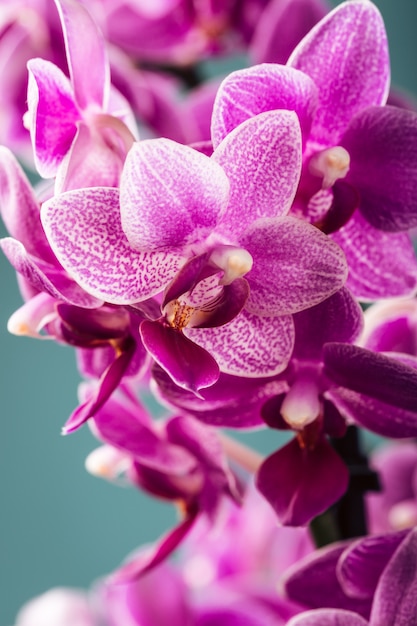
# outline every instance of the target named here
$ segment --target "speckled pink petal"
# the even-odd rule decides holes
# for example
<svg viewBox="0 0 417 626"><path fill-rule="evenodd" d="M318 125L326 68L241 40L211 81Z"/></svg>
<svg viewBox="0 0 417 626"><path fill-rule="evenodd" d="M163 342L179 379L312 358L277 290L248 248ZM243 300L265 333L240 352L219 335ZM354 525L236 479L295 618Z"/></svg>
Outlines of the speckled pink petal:
<svg viewBox="0 0 417 626"><path fill-rule="evenodd" d="M109 188L91 188L64 193L43 204L41 215L44 228L52 248L60 262L73 279L90 294L114 304L127 304L146 299L158 293L171 281L185 259L175 250L147 253L134 251L129 244L121 228L119 208L119 193L117 189Z"/></svg>
<svg viewBox="0 0 417 626"><path fill-rule="evenodd" d="M212 159L222 166L230 181L230 200L226 211L222 217L216 230L227 236L237 237L255 220L262 217L274 217L284 215L289 212L297 187L301 171L301 136L298 118L293 111L267 111L245 121L227 135L212 155Z"/></svg>
<svg viewBox="0 0 417 626"><path fill-rule="evenodd" d="M29 182L18 162L8 148L1 146L0 151L0 210L3 221L9 233L23 245L28 253L51 262L55 260L44 233L40 219L40 204L36 198Z"/></svg>
<svg viewBox="0 0 417 626"><path fill-rule="evenodd" d="M142 141L134 144L127 156L120 186L120 200L123 229L132 247L138 250L150 251L166 247L181 246L201 242L210 234L226 207L229 197L229 182L225 173L221 167L207 156L189 147L164 138Z"/></svg>
<svg viewBox="0 0 417 626"><path fill-rule="evenodd" d="M286 109L295 112L299 119L303 137L308 136L317 102L317 89L312 80L304 73L284 66L271 64L262 64L253 67L233 72L224 80L219 89L214 104L211 131L214 149L218 146L228 133L244 121L262 112L280 109Z"/></svg>
<svg viewBox="0 0 417 626"><path fill-rule="evenodd" d="M76 306L88 308L94 308L101 305L102 301L87 293L78 285L59 267L45 263L28 254L23 245L17 240L10 238L5 238L0 241L0 247L15 270L28 281L32 288L37 292L45 292L57 299Z"/></svg>
<svg viewBox="0 0 417 626"><path fill-rule="evenodd" d="M103 36L85 7L74 0L55 0L60 16L64 35L68 64L76 101L80 108L85 109L90 105L106 108L110 81L110 74Z"/></svg>
<svg viewBox="0 0 417 626"><path fill-rule="evenodd" d="M224 326L213 328L185 329L185 334L212 354L218 363L222 372L236 376L259 377L272 376L281 372L286 368L293 348L294 336L293 322L291 316L269 317L260 317L243 310L234 320Z"/></svg>
<svg viewBox="0 0 417 626"><path fill-rule="evenodd" d="M46 178L55 176L57 168L67 152L76 133L76 123L80 118L80 114L75 103L71 86L67 78L60 69L48 61L40 59L32 59L28 64L29 75L28 90L28 107L31 137L34 153L36 167L40 175Z"/></svg>
<svg viewBox="0 0 417 626"><path fill-rule="evenodd" d="M281 315L294 313L315 305L330 296L342 287L347 277L347 266L343 252L330 238L313 226L298 219L289 216L281 218L265 218L257 221L248 229L240 239L240 245L253 256L253 268L246 276L250 286L250 295L246 306L248 310L261 315Z"/></svg>
<svg viewBox="0 0 417 626"><path fill-rule="evenodd" d="M413 295L417 288L417 261L411 240L407 233L386 233L371 226L360 213L356 212L344 227L331 235L332 239L338 243L345 253L349 269L349 274L346 284L359 300L371 301L382 298Z"/></svg>
<svg viewBox="0 0 417 626"><path fill-rule="evenodd" d="M310 31L293 52L288 62L289 66L305 72L317 85L319 93L319 104L311 133L311 139L323 145L337 145L340 136L347 126L352 116L367 106L385 104L388 95L390 74L387 38L382 18L376 6L367 0L352 0L343 3L330 13Z"/></svg>

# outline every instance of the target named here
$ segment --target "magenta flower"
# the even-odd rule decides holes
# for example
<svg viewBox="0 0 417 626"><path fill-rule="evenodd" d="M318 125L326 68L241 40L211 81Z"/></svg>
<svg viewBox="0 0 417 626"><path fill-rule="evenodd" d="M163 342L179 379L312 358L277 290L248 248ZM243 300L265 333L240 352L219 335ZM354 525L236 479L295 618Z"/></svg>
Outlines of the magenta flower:
<svg viewBox="0 0 417 626"><path fill-rule="evenodd" d="M414 529L410 531L361 539L349 546L338 544L330 546L299 563L285 575L285 588L289 597L307 606L325 607L299 614L288 622L288 626L380 626L408 626L414 622L417 594L417 583L415 561L415 554L417 547L417 533Z"/></svg>
<svg viewBox="0 0 417 626"><path fill-rule="evenodd" d="M417 286L417 263L407 231L417 224L415 201L417 190L417 161L415 148L417 136L417 115L413 112L385 105L389 87L389 64L387 42L382 18L374 5L366 0L354 0L340 5L313 28L294 50L286 66L267 64L232 73L223 83L218 93L214 108L212 126L214 148L235 127L249 117L271 109L289 109L297 112L303 134L303 172L293 208L294 212L332 235L345 251L350 271L347 284L358 297L365 299L412 294Z"/></svg>
<svg viewBox="0 0 417 626"><path fill-rule="evenodd" d="M285 367L292 350L293 338L292 313L316 304L340 288L346 277L345 259L339 248L317 229L308 224L287 215L297 186L300 162L299 126L294 113L274 111L252 118L228 135L210 158L190 148L165 139L144 141L134 145L127 158L121 181L120 200L118 190L107 188L86 189L59 195L42 205L43 225L53 249L66 269L88 293L115 304L130 304L147 299L167 288L163 304L163 317L157 325L147 321L142 327L142 338L151 354L181 386L195 390L213 384L218 376L218 368L227 373L255 376L274 375ZM191 368L177 360L177 354L187 353ZM209 353L204 362L201 350L190 346L189 338ZM209 280L215 269L216 281ZM173 354L174 343L181 347ZM244 286L246 279L251 292Z"/></svg>
<svg viewBox="0 0 417 626"><path fill-rule="evenodd" d="M128 103L111 87L108 61L102 36L85 8L73 0L56 0L64 34L70 81L59 68L49 61L37 58L29 61L28 106L28 120L35 157L35 163L40 175L46 178L57 176L56 188L60 191L99 184L111 186L117 186L125 157L134 140L131 129L135 127Z"/></svg>

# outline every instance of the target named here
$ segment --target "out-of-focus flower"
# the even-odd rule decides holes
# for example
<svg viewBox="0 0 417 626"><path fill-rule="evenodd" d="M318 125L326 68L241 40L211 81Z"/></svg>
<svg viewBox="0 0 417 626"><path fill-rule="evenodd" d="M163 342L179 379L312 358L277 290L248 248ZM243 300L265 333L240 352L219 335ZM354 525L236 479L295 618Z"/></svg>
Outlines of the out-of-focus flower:
<svg viewBox="0 0 417 626"><path fill-rule="evenodd" d="M308 611L293 618L288 622L288 626L334 626L340 625L353 626L409 626L415 619L415 609L417 598L417 580L415 562L415 555L417 547L417 529L409 531L361 539L349 546L331 546L294 566L293 570L286 573L284 579L285 589L289 597L304 604L319 607L336 607Z"/></svg>
<svg viewBox="0 0 417 626"><path fill-rule="evenodd" d="M57 176L56 191L99 185L117 186L125 157L134 140L134 120L128 104L121 95L111 88L109 63L106 54L105 43L90 15L82 5L74 0L56 0L63 28L70 79L56 66L50 62L37 58L29 61L28 108L27 120L31 135L37 169L41 176L48 178Z"/></svg>

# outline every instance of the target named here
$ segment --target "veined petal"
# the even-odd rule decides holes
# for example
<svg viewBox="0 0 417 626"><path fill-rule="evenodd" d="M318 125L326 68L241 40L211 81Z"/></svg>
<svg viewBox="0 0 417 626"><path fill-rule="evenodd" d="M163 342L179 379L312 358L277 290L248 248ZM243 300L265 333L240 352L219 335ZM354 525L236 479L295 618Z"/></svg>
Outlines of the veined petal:
<svg viewBox="0 0 417 626"><path fill-rule="evenodd" d="M250 253L253 259L253 268L246 276L250 286L250 295L246 306L249 311L266 316L291 314L315 305L330 296L342 287L347 277L347 267L343 251L323 233L316 228L296 218L287 216L282 218L266 218L258 220L240 237L240 245Z"/></svg>
<svg viewBox="0 0 417 626"><path fill-rule="evenodd" d="M55 260L48 243L40 221L40 204L37 200L29 182L18 162L8 148L1 146L0 151L0 207L1 215L5 225L11 236L18 240L25 248L29 254L36 256L50 262Z"/></svg>
<svg viewBox="0 0 417 626"><path fill-rule="evenodd" d="M81 4L73 0L55 0L61 20L64 36L69 70L77 104L81 109L85 109L90 105L94 105L106 109L110 85L110 74L103 36L85 7Z"/></svg>
<svg viewBox="0 0 417 626"><path fill-rule="evenodd" d="M353 115L368 106L385 104L388 95L390 76L387 36L382 18L376 6L367 0L350 0L337 7L312 29L296 48L288 61L288 65L302 71L310 77L318 87L319 103L311 134L311 139L323 145L337 145L341 134L345 129Z"/></svg>
<svg viewBox="0 0 417 626"><path fill-rule="evenodd" d="M42 59L33 59L28 62L29 77L28 88L28 110L30 118L30 130L36 167L40 175L46 178L55 176L57 168L68 151L76 133L76 123L80 118L80 113L75 103L71 86L67 78L60 69L50 62Z"/></svg>
<svg viewBox="0 0 417 626"><path fill-rule="evenodd" d="M211 131L214 148L236 127L248 119L266 111L281 109L294 111L299 119L303 137L308 136L317 103L317 89L314 83L307 75L292 68L273 64L263 64L233 72L221 83L214 104Z"/></svg>
<svg viewBox="0 0 417 626"><path fill-rule="evenodd" d="M340 609L318 609L304 612L292 618L287 624L287 626L368 626L368 622L358 614L353 612Z"/></svg>
<svg viewBox="0 0 417 626"><path fill-rule="evenodd" d="M123 229L132 247L138 250L146 251L201 242L210 234L227 206L229 195L229 182L222 167L203 154L191 148L165 138L136 142L128 153L121 180L121 214Z"/></svg>
<svg viewBox="0 0 417 626"><path fill-rule="evenodd" d="M256 219L264 217L277 217L288 213L295 195L301 171L301 136L298 118L293 111L267 111L245 121L227 135L212 155L212 159L222 166L228 177L231 187L228 207L216 230L222 233L236 238Z"/></svg>
<svg viewBox="0 0 417 626"><path fill-rule="evenodd" d="M297 526L306 524L314 517L323 512L343 495L347 488L349 480L348 470L341 459L326 440L322 438L312 450L307 447L302 448L296 438L267 458L260 467L256 479L257 488L267 500L275 511L280 522L285 525Z"/></svg>
<svg viewBox="0 0 417 626"><path fill-rule="evenodd" d="M346 179L360 192L360 211L375 228L392 232L403 231L417 226L417 113L391 106L376 107L372 106L359 113L351 122L346 132L339 143L348 150L350 157L350 168Z"/></svg>
<svg viewBox="0 0 417 626"><path fill-rule="evenodd" d="M407 626L415 621L417 597L417 568L415 555L417 550L417 529L412 529L395 553L381 576L375 595L369 625L378 626L383 619L384 626Z"/></svg>
<svg viewBox="0 0 417 626"><path fill-rule="evenodd" d="M173 278L185 259L176 249L149 253L132 250L121 228L119 206L119 190L111 188L91 188L67 192L44 203L41 213L42 223L52 248L60 262L73 279L89 293L100 299L116 304L128 304L146 299L160 292Z"/></svg>
<svg viewBox="0 0 417 626"><path fill-rule="evenodd" d="M177 385L196 393L201 389L210 386L215 383L219 376L219 368L215 360L207 351L188 339L182 332L157 321L144 320L139 328L144 346L155 360L171 377Z"/></svg>
<svg viewBox="0 0 417 626"><path fill-rule="evenodd" d="M184 330L185 334L212 354L215 358L222 372L236 376L243 376L259 378L276 375L286 368L292 352L294 337L294 330L291 316L267 317L261 317L250 313L244 309L239 315L226 325L215 328L188 328Z"/></svg>
<svg viewBox="0 0 417 626"><path fill-rule="evenodd" d="M361 300L370 301L382 298L413 295L417 288L417 262L411 239L407 233L387 233L373 227L357 210L347 224L337 232L331 234L331 238L338 243L345 253L349 268L349 273L346 286L350 288L354 295Z"/></svg>

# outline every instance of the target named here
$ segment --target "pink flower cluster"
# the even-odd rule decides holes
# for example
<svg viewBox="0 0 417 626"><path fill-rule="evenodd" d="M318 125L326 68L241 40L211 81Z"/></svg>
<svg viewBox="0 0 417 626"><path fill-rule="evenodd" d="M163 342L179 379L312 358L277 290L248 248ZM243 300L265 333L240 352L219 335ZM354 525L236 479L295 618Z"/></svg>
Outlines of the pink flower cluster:
<svg viewBox="0 0 417 626"><path fill-rule="evenodd" d="M179 505L180 523L148 549L139 551L88 594L58 589L29 604L18 617L17 626L48 620L56 626L195 624L358 626L409 625L417 595L415 560L417 514L414 491L404 490L404 497L382 492L393 528L374 528L379 534L352 541L352 537L366 533L364 492L378 488L378 477L354 442L358 426L392 439L417 437L417 263L412 236L417 224L417 112L390 104L390 73L387 37L381 14L371 0L348 0L329 12L320 0L183 1L21 0L5 8L0 46L9 60L0 70L4 93L0 106L6 120L0 151L0 211L9 234L0 245L18 275L24 304L8 321L11 333L49 338L74 347L84 382L78 405L62 429L67 435L87 423L102 445L87 458L87 469L113 482L122 475L131 486ZM225 435L222 429L253 429L262 427L292 432L289 442L266 458ZM222 77L207 81L204 68L216 59L238 59L244 52L252 64ZM315 537L330 518L325 541L341 540L315 552L308 530L283 528L311 525ZM153 419L141 400L150 391L170 412L164 419ZM33 189L14 154L48 183ZM359 525L345 528L339 518L346 505ZM166 558L184 541L182 563L171 566ZM415 470L416 454L410 451L407 473ZM369 495L371 518L382 519Z"/></svg>

